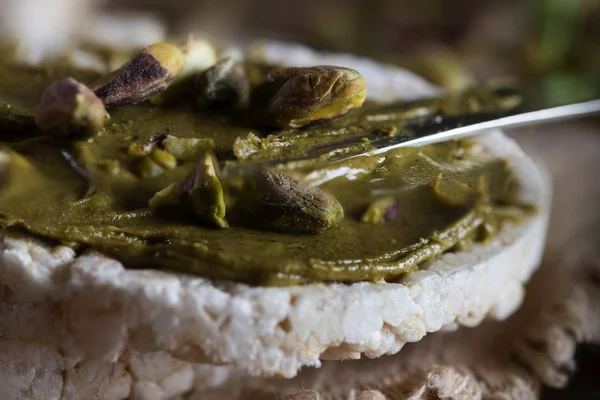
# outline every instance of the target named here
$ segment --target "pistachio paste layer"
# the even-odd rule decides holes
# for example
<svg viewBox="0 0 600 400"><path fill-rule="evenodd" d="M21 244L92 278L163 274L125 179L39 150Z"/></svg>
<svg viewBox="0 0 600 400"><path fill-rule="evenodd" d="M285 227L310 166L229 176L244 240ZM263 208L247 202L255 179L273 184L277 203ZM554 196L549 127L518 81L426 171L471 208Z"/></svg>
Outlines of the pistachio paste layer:
<svg viewBox="0 0 600 400"><path fill-rule="evenodd" d="M464 99L435 100L384 106L364 102L364 81L356 71L334 67L298 68L281 71L274 67L225 61L212 70L190 77L191 98L165 104L145 100L167 85L181 65L180 54L169 47L158 46L140 52L132 62L106 78L65 66L26 67L5 59L0 62L0 120L2 177L0 191L0 225L6 229L21 230L75 247L91 247L122 261L126 267L165 269L259 285L285 285L317 282L394 281L417 269L421 263L444 252L490 238L507 221L521 221L530 211L513 201L514 179L507 161L484 154L476 142L462 141L394 150L382 155L368 155L326 164L320 159L289 164L241 177L220 175L220 169L250 162L311 155L311 150L351 137L348 147L333 146L329 155L369 148L369 142L360 140L361 135L401 135L407 121L451 107L460 108ZM42 131L34 126L34 110L40 96L49 85L68 76L82 83L101 82L98 98L119 98L106 104L109 115L101 129L72 130L68 127L83 119L65 119L68 123L57 131ZM156 74L147 88L141 78L127 83L126 68L145 72L143 61L149 59ZM114 86L127 91L127 85L134 85L136 93L104 93ZM162 60L174 51L176 60Z"/></svg>

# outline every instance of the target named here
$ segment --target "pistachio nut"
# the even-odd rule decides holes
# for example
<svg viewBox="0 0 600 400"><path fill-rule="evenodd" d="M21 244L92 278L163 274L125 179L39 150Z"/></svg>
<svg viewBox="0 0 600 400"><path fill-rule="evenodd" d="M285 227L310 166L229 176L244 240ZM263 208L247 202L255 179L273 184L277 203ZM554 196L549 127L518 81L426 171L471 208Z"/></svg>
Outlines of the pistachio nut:
<svg viewBox="0 0 600 400"><path fill-rule="evenodd" d="M111 159L107 159L109 160L103 160L99 162L99 167L103 170L110 175L115 176L119 175L121 171L121 166L119 160Z"/></svg>
<svg viewBox="0 0 600 400"><path fill-rule="evenodd" d="M200 155L213 149L214 143L213 139L209 138L182 138L170 135L167 135L164 144L164 149L178 160L183 162L196 160L195 159Z"/></svg>
<svg viewBox="0 0 600 400"><path fill-rule="evenodd" d="M95 134L101 130L107 115L103 102L85 85L71 78L64 78L49 85L42 94L35 110L35 123L43 131L48 132L52 131L65 133L76 132L84 132L90 134Z"/></svg>
<svg viewBox="0 0 600 400"><path fill-rule="evenodd" d="M231 58L226 58L219 61L198 77L195 86L195 96L197 104L201 107L225 107L238 108L246 105L249 99L250 85L243 64Z"/></svg>
<svg viewBox="0 0 600 400"><path fill-rule="evenodd" d="M156 163L165 169L168 170L174 169L177 165L177 161L175 157L170 153L166 151L156 148L155 148L149 153L149 157Z"/></svg>
<svg viewBox="0 0 600 400"><path fill-rule="evenodd" d="M182 51L185 59L183 68L166 90L157 94L150 99L151 103L157 105L170 105L193 99L193 93L194 83L198 75L216 63L216 53L214 47L206 41L195 39L191 36L180 48Z"/></svg>
<svg viewBox="0 0 600 400"><path fill-rule="evenodd" d="M164 173L165 169L148 155L138 159L135 165L135 171L140 178L153 178L159 176Z"/></svg>
<svg viewBox="0 0 600 400"><path fill-rule="evenodd" d="M253 178L249 178L240 197L236 203L241 213L241 223L265 230L292 233L306 233L313 234L322 232L333 226L343 219L344 213L342 206L335 197L319 188L306 185L290 175L283 172L272 170L264 170Z"/></svg>
<svg viewBox="0 0 600 400"><path fill-rule="evenodd" d="M393 197L387 196L374 200L369 206L363 214L360 220L365 223L376 224L382 223L394 220L397 216L399 212L399 202Z"/></svg>
<svg viewBox="0 0 600 400"><path fill-rule="evenodd" d="M148 203L150 208L155 208L161 206L167 205L172 203L177 193L177 186L175 183L171 183L171 184L159 191L154 194L150 199Z"/></svg>
<svg viewBox="0 0 600 400"><path fill-rule="evenodd" d="M352 109L362 106L366 97L366 85L363 77L357 71L347 68L331 66L317 66L313 67L279 69L268 73L264 81L252 93L250 106L253 113L258 116L263 124L281 129L298 128L315 121L332 118L342 115Z"/></svg>
<svg viewBox="0 0 600 400"><path fill-rule="evenodd" d="M208 223L219 228L227 228L229 226L225 218L226 212L226 208L223 187L217 175L215 164L216 164L215 158L210 152L206 152L200 157L192 170L180 185L175 201L182 206Z"/></svg>
<svg viewBox="0 0 600 400"><path fill-rule="evenodd" d="M458 181L450 176L446 177L440 172L433 180L431 187L436 198L446 205L454 207L458 207L475 202L479 196L480 198L480 192L485 192L485 189L481 190L480 186L486 182L480 178L474 188L467 182Z"/></svg>
<svg viewBox="0 0 600 400"><path fill-rule="evenodd" d="M172 45L164 43L158 43L147 47L133 57L127 64L91 85L97 96L101 98L106 107L128 104L135 104L146 100L167 88L184 66L184 55L180 49Z"/></svg>
<svg viewBox="0 0 600 400"><path fill-rule="evenodd" d="M132 142L127 148L127 154L132 157L143 157L147 155L151 149L149 147L136 142Z"/></svg>

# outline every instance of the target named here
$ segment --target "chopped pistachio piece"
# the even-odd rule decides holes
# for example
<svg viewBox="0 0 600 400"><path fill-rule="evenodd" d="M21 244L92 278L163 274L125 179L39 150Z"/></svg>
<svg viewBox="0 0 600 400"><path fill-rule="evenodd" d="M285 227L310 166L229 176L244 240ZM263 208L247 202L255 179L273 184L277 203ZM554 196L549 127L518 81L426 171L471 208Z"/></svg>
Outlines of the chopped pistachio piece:
<svg viewBox="0 0 600 400"><path fill-rule="evenodd" d="M214 156L208 152L202 155L190 173L181 184L175 201L208 223L219 228L228 228L229 226L225 218L226 212L226 208L222 184L217 176Z"/></svg>
<svg viewBox="0 0 600 400"><path fill-rule="evenodd" d="M329 66L316 66L314 67L278 69L269 73L263 83L254 90L251 97L251 109L261 120L265 125L284 129L301 127L309 123L342 115L352 109L362 106L366 97L366 85L363 77L356 71L348 68Z"/></svg>
<svg viewBox="0 0 600 400"><path fill-rule="evenodd" d="M238 108L246 105L249 99L250 87L249 81L242 63L236 61L231 58L227 58L220 61L200 75L196 83L196 102L201 107L225 107Z"/></svg>
<svg viewBox="0 0 600 400"><path fill-rule="evenodd" d="M156 177L164 173L165 169L151 158L150 156L145 156L140 158L136 165L136 169L137 175L141 178L151 178Z"/></svg>
<svg viewBox="0 0 600 400"><path fill-rule="evenodd" d="M167 205L172 203L177 193L177 186L174 182L163 189L155 193L150 199L148 203L149 207L154 208L161 206Z"/></svg>
<svg viewBox="0 0 600 400"><path fill-rule="evenodd" d="M120 173L121 169L119 160L111 159L109 160L104 160L99 163L99 166L105 171L109 174L113 176L117 176Z"/></svg>
<svg viewBox="0 0 600 400"><path fill-rule="evenodd" d="M177 161L175 157L170 153L166 151L155 148L150 152L149 156L152 160L165 169L169 170L174 169L177 165Z"/></svg>
<svg viewBox="0 0 600 400"><path fill-rule="evenodd" d="M295 178L285 173L267 169L248 181L241 199L237 201L238 205L243 211L242 221L260 229L274 231L292 233L305 233L314 234L327 230L342 220L344 216L343 208L335 197L319 188L306 185Z"/></svg>
<svg viewBox="0 0 600 400"><path fill-rule="evenodd" d="M367 209L363 214L361 218L362 223L377 224L391 221L397 217L399 210L399 206L398 202L395 198L390 196L377 199L371 203Z"/></svg>
<svg viewBox="0 0 600 400"><path fill-rule="evenodd" d="M95 134L101 130L107 116L105 107L101 100L85 85L71 78L65 78L53 83L44 90L35 111L35 122L40 129L46 132L60 132L64 133L73 132L84 132L90 134Z"/></svg>
<svg viewBox="0 0 600 400"><path fill-rule="evenodd" d="M486 182L480 183L478 180L478 184L475 188L468 186L464 183L456 181L450 177L446 177L441 173L433 179L432 188L436 197L445 204L450 206L457 207L465 205L473 202L477 199L479 190L478 186Z"/></svg>
<svg viewBox="0 0 600 400"><path fill-rule="evenodd" d="M234 140L233 149L234 155L239 159L243 160L248 158L259 151L264 147L263 142L257 135L252 132L249 132L246 138L238 137Z"/></svg>
<svg viewBox="0 0 600 400"><path fill-rule="evenodd" d="M178 160L183 162L196 160L195 159L200 155L213 149L214 143L213 139L207 138L180 138L169 134L166 138L164 147L166 151L173 155Z"/></svg>
<svg viewBox="0 0 600 400"><path fill-rule="evenodd" d="M128 104L135 104L146 100L167 88L184 66L184 55L180 49L172 45L164 43L159 43L147 47L137 54L125 65L92 85L93 89L97 96L101 98L106 107Z"/></svg>
<svg viewBox="0 0 600 400"><path fill-rule="evenodd" d="M129 145L127 149L127 153L129 156L136 157L142 157L148 154L148 152L145 147L141 144L136 142L134 142Z"/></svg>

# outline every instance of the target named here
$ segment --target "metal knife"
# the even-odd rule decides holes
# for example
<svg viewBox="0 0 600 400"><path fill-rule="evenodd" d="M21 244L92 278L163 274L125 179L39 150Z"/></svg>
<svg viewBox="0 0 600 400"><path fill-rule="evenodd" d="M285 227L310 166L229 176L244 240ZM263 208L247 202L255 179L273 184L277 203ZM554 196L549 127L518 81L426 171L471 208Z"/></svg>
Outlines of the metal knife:
<svg viewBox="0 0 600 400"><path fill-rule="evenodd" d="M456 113L440 113L401 121L398 134L386 136L370 133L345 138L309 149L303 157L244 163L223 168L223 173L227 176L244 174L264 168L271 168L283 164L318 158L335 149L361 142L369 141L368 149L327 158L324 162L336 162L365 155L381 154L393 149L406 146L420 146L472 136L493 128L503 128L544 123L596 114L600 114L600 73L572 75L551 75L529 81L523 84L514 83L495 84L490 92L499 99L507 99L508 106L492 110L471 111ZM388 105L383 108L393 109L394 105Z"/></svg>

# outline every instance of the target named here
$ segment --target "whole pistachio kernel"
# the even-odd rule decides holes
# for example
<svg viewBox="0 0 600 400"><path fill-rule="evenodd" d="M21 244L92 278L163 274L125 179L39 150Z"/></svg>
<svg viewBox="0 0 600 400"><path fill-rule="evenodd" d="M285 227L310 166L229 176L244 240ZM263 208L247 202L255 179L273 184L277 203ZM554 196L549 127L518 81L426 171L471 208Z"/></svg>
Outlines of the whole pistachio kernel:
<svg viewBox="0 0 600 400"><path fill-rule="evenodd" d="M348 68L331 66L316 66L312 67L279 69L270 72L262 83L253 91L251 99L251 108L254 113L259 116L265 125L283 129L292 128L299 128L312 122L341 116L352 109L362 106L366 97L366 84L361 74L354 70Z"/></svg>
<svg viewBox="0 0 600 400"><path fill-rule="evenodd" d="M97 96L101 98L106 107L139 103L166 89L183 67L185 59L182 51L175 46L164 43L158 43L147 47L133 57L127 64L91 85Z"/></svg>
<svg viewBox="0 0 600 400"><path fill-rule="evenodd" d="M219 228L228 228L229 226L225 219L226 211L225 199L222 184L217 176L214 156L209 152L205 152L198 160L196 164L190 173L184 180L179 187L175 202L179 204L208 223Z"/></svg>
<svg viewBox="0 0 600 400"><path fill-rule="evenodd" d="M42 94L35 111L35 123L42 131L49 132L74 133L83 132L89 134L95 134L101 130L107 116L104 104L87 86L71 78L64 78L49 85Z"/></svg>
<svg viewBox="0 0 600 400"><path fill-rule="evenodd" d="M260 229L279 232L316 234L331 228L343 219L344 213L342 206L334 196L316 187L310 186L283 172L272 170L264 170L254 178L250 178L237 202L238 206L242 209L242 222Z"/></svg>

